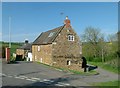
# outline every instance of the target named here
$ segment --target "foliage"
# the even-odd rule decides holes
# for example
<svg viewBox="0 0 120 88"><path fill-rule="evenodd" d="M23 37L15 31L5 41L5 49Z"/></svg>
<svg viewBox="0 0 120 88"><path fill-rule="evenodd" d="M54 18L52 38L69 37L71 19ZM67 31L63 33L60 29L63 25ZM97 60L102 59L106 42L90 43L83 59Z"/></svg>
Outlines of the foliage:
<svg viewBox="0 0 120 88"><path fill-rule="evenodd" d="M21 43L11 43L11 51L10 49L11 53L16 53L16 48L18 48L23 44ZM5 42L3 42L2 45L2 47L9 47L9 43Z"/></svg>
<svg viewBox="0 0 120 88"><path fill-rule="evenodd" d="M86 57L88 61L101 62L105 62L118 58L119 55L120 57L118 50L118 43L117 34L112 34L107 36L107 40L105 40L103 33L101 33L100 29L91 27L87 27L84 32L82 36L81 35L82 45L82 52L83 56L85 56Z"/></svg>
<svg viewBox="0 0 120 88"><path fill-rule="evenodd" d="M15 61L17 59L14 57L12 55L10 61Z"/></svg>
<svg viewBox="0 0 120 88"><path fill-rule="evenodd" d="M11 47L10 51L11 55L11 60L15 59L12 57L13 52L14 53L16 53L16 49L20 47L22 44L23 43L11 43ZM2 51L3 57L4 59L5 57L5 48L8 47L9 47L9 43L5 42L1 42L2 44L2 49L3 53Z"/></svg>
<svg viewBox="0 0 120 88"><path fill-rule="evenodd" d="M85 42L84 44L83 42L83 55L89 57L87 58L91 57L89 58L94 58L95 61L97 57L98 58L104 55L105 53L105 46L106 48L104 41L104 37L102 33L101 33L99 29L91 27L87 27L85 30L84 34L82 36L82 40L86 41Z"/></svg>

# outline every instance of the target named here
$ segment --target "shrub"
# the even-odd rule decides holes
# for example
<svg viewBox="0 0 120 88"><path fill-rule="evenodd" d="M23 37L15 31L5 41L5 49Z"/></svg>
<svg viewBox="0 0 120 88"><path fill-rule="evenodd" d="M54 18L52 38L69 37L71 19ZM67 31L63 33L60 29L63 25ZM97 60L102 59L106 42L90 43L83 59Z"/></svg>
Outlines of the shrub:
<svg viewBox="0 0 120 88"><path fill-rule="evenodd" d="M89 61L93 61L93 57L87 57L86 60Z"/></svg>
<svg viewBox="0 0 120 88"><path fill-rule="evenodd" d="M10 59L10 61L15 61L16 59L16 57L11 56Z"/></svg>
<svg viewBox="0 0 120 88"><path fill-rule="evenodd" d="M102 62L102 58L100 57L95 57L94 59L93 57L93 62Z"/></svg>

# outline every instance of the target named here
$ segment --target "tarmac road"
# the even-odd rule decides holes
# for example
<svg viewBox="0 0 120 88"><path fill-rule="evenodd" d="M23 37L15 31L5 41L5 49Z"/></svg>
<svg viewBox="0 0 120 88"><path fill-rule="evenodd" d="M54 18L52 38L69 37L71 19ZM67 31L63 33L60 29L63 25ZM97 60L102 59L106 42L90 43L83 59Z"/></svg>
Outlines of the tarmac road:
<svg viewBox="0 0 120 88"><path fill-rule="evenodd" d="M118 80L118 75L104 70L100 68L96 69L98 70L100 74L98 75L86 76L80 75L76 75L68 72L64 72L57 69L52 68L41 64L35 63L37 62L33 62L19 61L18 63L10 64L6 64L3 60L2 65L2 73L0 73L0 75L2 78L2 86L73 86L77 87L84 86L91 86L91 83L100 82L104 82L114 80Z"/></svg>

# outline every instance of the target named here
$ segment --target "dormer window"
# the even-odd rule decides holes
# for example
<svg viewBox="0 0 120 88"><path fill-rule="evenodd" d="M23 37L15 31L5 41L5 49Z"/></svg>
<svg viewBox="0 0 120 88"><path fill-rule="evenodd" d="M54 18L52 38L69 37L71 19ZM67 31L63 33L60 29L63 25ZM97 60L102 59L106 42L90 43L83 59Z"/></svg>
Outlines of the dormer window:
<svg viewBox="0 0 120 88"><path fill-rule="evenodd" d="M74 35L68 35L68 41L74 41Z"/></svg>
<svg viewBox="0 0 120 88"><path fill-rule="evenodd" d="M52 37L53 36L55 32L51 32L48 37Z"/></svg>

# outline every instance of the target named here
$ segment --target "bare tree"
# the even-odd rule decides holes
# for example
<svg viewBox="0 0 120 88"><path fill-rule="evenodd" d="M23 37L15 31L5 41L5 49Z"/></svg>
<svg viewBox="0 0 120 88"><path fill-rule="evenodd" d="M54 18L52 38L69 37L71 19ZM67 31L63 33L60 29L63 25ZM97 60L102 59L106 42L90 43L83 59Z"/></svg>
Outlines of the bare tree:
<svg viewBox="0 0 120 88"><path fill-rule="evenodd" d="M104 41L104 37L100 30L101 29L91 27L87 27L84 32L82 36L82 40L86 41L85 42L89 43L89 48L87 49L91 51L87 52L87 53L91 53L92 51L92 56L95 57L101 56L101 51L102 53L102 58L103 56L103 50L104 52L103 48L104 44L103 45Z"/></svg>
<svg viewBox="0 0 120 88"><path fill-rule="evenodd" d="M107 38L108 43L109 42L113 42L118 41L118 38L117 34L109 34Z"/></svg>

